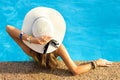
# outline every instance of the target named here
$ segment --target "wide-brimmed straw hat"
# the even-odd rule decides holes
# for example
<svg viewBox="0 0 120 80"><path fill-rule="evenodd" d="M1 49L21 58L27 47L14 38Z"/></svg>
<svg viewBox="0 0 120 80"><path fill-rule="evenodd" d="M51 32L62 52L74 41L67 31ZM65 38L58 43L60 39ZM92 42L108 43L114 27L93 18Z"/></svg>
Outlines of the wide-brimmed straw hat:
<svg viewBox="0 0 120 80"><path fill-rule="evenodd" d="M22 31L27 34L30 35L32 35L34 37L40 37L44 35L52 37L52 40L46 44L41 45L39 44L30 43L27 41L23 40L24 43L30 48L35 51L39 53L49 53L55 51L61 44L63 40L65 33L66 29L66 25L63 17L59 12L54 9L45 7L38 7L36 8L35 8L29 11L26 15L24 19L23 25L22 27Z"/></svg>

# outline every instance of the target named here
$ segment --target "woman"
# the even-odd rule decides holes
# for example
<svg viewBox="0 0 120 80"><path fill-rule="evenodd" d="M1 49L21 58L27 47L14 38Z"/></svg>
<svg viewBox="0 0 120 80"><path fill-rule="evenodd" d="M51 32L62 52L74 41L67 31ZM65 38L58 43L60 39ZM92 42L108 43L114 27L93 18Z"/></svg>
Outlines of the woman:
<svg viewBox="0 0 120 80"><path fill-rule="evenodd" d="M53 60L56 60L57 57L55 56L57 55L61 57L66 65L73 74L74 75L76 75L87 72L94 68L94 67L107 66L111 65L111 62L109 62L103 59L96 60L95 62L95 66L91 63L89 63L82 65L77 66L71 59L68 53L63 44L61 44L59 48L55 51L52 53L48 53L50 54L54 54L50 57L54 57L55 59ZM22 49L26 54L34 58L35 60L35 57L39 54L39 55L43 55L44 54L40 54L36 52L32 50L28 47L21 41L19 37L20 33L20 30L19 30L12 26L8 26L7 25L6 30L9 34L16 42ZM34 36L31 40L31 43L44 44L48 42L51 38L48 36L44 36L40 38L34 38ZM23 34L23 38L21 39L27 40L27 36L28 36L27 34ZM56 65L52 66L50 66L51 68L56 67ZM48 64L49 63L45 64L48 65Z"/></svg>
<svg viewBox="0 0 120 80"><path fill-rule="evenodd" d="M49 43L52 39L52 37L47 35L43 35L39 37L29 36L29 34L28 33L24 33L20 30L19 30L16 28L12 26L8 25L6 28L6 30L9 34L22 49L26 54L30 56L42 66L44 67L53 69L57 67L58 63L57 65L57 57L60 56L68 68L73 74L74 75L76 75L84 73L90 71L90 70L95 68L97 67L106 66L110 66L112 63L106 60L102 59L97 60L92 62L86 63L87 64L77 66L71 59L66 49L63 44L60 44L59 47L48 54L41 54L33 49L32 50L30 46L29 48L29 44L33 43L34 44L44 45L45 43L45 45ZM30 42L29 43L27 46L26 43L24 41ZM37 25L34 26L38 26L38 24L36 23ZM29 19L31 21L29 18L27 21L27 23ZM58 16L59 15L55 16L58 17ZM41 28L42 30L43 28L43 27ZM45 53L47 53L46 50ZM54 21L56 21L55 19ZM35 22L34 20L33 22ZM43 26L45 27L47 26ZM32 25L33 27L33 24Z"/></svg>

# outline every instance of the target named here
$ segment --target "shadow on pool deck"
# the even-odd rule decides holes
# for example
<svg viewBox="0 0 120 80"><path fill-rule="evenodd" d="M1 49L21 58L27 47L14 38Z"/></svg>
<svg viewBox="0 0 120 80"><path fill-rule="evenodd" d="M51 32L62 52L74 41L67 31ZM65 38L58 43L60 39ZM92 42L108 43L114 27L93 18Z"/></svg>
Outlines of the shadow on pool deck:
<svg viewBox="0 0 120 80"><path fill-rule="evenodd" d="M1 62L0 65L0 80L9 80L7 79L12 80L42 80L40 79L49 80L53 79L56 80L72 80L70 79L75 80L79 80L77 79L82 80L119 80L120 78L120 63L114 63L113 66L109 67L99 67L94 70L92 70L89 72L85 73L81 75L73 76L72 75L68 70L64 63L63 62L59 62L59 67L57 69L53 70L40 68L35 62ZM79 64L79 62L76 62L76 64Z"/></svg>

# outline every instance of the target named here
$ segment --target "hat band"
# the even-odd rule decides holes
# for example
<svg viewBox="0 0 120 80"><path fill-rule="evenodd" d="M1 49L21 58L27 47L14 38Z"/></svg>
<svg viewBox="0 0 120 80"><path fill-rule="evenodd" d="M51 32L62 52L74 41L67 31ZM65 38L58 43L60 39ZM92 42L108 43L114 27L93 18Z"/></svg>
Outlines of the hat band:
<svg viewBox="0 0 120 80"><path fill-rule="evenodd" d="M44 46L44 50L43 54L45 54L46 53L49 46L51 44L53 47L58 48L57 44L58 45L59 45L58 41L57 41L53 39L51 40Z"/></svg>

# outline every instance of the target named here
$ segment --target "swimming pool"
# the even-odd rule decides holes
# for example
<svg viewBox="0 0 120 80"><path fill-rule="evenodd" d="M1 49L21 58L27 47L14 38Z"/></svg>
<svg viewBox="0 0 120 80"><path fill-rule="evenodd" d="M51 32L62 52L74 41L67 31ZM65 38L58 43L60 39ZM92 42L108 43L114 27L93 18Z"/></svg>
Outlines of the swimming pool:
<svg viewBox="0 0 120 80"><path fill-rule="evenodd" d="M1 0L0 5L1 10L0 11L0 61L29 61L30 59L20 48L10 37L6 32L5 27L6 29L6 24L9 24L15 26L19 29L21 29L21 28L25 14L31 9L35 7L42 6L44 6L54 8L60 12L64 17L67 25L67 29L64 41L63 42L69 52L70 55L73 60L92 60L100 58L105 58L112 61L120 61L120 12L120 1L116 0L67 0L62 1L60 0L53 1L47 0L49 1L41 0L43 1L37 0Z"/></svg>

